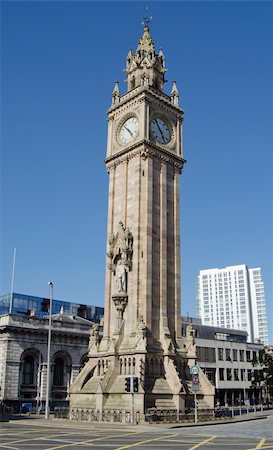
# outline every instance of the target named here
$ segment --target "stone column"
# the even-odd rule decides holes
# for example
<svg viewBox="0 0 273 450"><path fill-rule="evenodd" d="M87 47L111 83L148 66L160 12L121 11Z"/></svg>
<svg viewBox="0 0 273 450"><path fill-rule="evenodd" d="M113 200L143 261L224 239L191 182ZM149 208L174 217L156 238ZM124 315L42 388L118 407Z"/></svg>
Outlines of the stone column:
<svg viewBox="0 0 273 450"><path fill-rule="evenodd" d="M162 335L169 334L167 314L167 291L168 287L167 270L168 259L167 244L167 237L168 233L167 224L167 213L166 215L167 207L167 169L166 162L162 160L160 171L160 262L159 260L160 268L160 308L161 330Z"/></svg>

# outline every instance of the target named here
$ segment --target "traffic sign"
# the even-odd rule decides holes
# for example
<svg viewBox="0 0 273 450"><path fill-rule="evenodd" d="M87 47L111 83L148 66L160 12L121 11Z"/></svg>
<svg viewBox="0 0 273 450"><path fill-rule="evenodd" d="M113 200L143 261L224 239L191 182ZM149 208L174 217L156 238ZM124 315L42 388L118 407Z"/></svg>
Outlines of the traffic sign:
<svg viewBox="0 0 273 450"><path fill-rule="evenodd" d="M199 373L199 366L195 365L193 365L190 369L190 373L193 375L198 375Z"/></svg>
<svg viewBox="0 0 273 450"><path fill-rule="evenodd" d="M193 374L192 377L192 383L195 384L199 384L199 375Z"/></svg>

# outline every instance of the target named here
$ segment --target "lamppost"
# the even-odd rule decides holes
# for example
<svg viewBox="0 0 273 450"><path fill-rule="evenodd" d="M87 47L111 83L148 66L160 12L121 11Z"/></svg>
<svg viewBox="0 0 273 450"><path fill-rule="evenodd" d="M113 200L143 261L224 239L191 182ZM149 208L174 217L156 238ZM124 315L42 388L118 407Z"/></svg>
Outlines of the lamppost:
<svg viewBox="0 0 273 450"><path fill-rule="evenodd" d="M50 366L51 346L51 335L52 315L52 311L53 291L53 284L52 282L48 282L49 287L50 291L50 295L49 314L48 337L47 359L47 369L46 390L46 394L45 415L45 419L49 419L49 395L50 375Z"/></svg>

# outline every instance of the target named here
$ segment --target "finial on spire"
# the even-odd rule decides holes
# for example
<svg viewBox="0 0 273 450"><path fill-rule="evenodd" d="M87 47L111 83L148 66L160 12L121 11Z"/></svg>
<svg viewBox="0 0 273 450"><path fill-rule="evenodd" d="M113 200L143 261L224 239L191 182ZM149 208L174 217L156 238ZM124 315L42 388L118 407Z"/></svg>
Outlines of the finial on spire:
<svg viewBox="0 0 273 450"><path fill-rule="evenodd" d="M118 103L119 103L120 99L119 85L118 81L116 81L114 87L112 94L112 105L114 105Z"/></svg>
<svg viewBox="0 0 273 450"><path fill-rule="evenodd" d="M172 103L177 106L178 106L179 102L179 92L177 88L176 81L172 81L172 82L171 99Z"/></svg>
<svg viewBox="0 0 273 450"><path fill-rule="evenodd" d="M148 13L148 6L146 6L146 15L147 16L143 17L142 25L144 25L144 28L148 28L149 30L149 24L152 19L152 16L149 16Z"/></svg>

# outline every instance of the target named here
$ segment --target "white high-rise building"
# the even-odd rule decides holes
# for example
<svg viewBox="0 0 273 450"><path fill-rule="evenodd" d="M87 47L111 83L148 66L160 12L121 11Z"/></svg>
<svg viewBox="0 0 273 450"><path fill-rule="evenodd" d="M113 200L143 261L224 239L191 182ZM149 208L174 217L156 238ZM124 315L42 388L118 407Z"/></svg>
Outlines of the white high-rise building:
<svg viewBox="0 0 273 450"><path fill-rule="evenodd" d="M215 268L200 271L198 276L197 291L197 298L198 314L204 325L208 325L226 328L238 329L243 330L248 332L248 340L252 342L258 337L266 346L268 343L268 331L264 287L260 268L249 269L246 265L237 265L219 269Z"/></svg>

